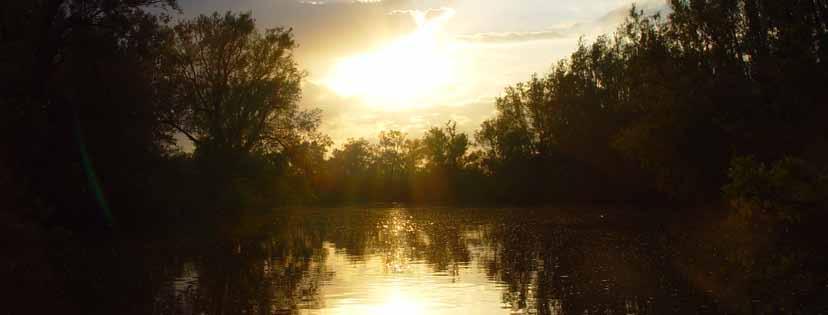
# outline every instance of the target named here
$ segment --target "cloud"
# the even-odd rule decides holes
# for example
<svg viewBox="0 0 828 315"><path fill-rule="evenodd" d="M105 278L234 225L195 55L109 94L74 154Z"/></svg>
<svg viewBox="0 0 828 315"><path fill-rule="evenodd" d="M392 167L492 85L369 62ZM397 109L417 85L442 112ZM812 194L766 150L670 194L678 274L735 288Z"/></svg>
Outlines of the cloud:
<svg viewBox="0 0 828 315"><path fill-rule="evenodd" d="M611 32L626 18L631 0L564 0L560 1L538 0L505 1L499 0L256 0L179 0L187 16L218 11L252 11L259 27L266 28L281 26L292 27L299 45L295 55L301 67L309 72L309 79L303 87L303 107L323 109L323 130L339 145L349 138L376 139L377 133L386 128L399 129L416 138L432 126L442 126L450 119L458 122L458 129L472 135L482 121L492 116L494 98L508 85L527 79L531 73L544 71L558 58L566 57L576 46L578 36ZM464 73L462 84L452 86L452 90L435 92L450 95L437 97L429 106L406 110L392 111L370 106L358 98L338 95L325 86L311 82L321 80L343 58L374 51L416 30L418 16L424 21L434 21L454 14L455 9L457 16L441 27L445 32L470 45L458 45L464 56L457 64ZM638 7L649 13L666 9L666 0L643 0Z"/></svg>
<svg viewBox="0 0 828 315"><path fill-rule="evenodd" d="M424 10L410 9L399 9L390 11L388 15L408 15L414 17L422 16L428 19L436 19L441 18L449 14L454 14L454 10L446 7L440 8L432 8Z"/></svg>
<svg viewBox="0 0 828 315"><path fill-rule="evenodd" d="M602 16L592 21L587 22L573 23L567 26L561 27L553 27L537 30L505 32L485 32L461 35L455 37L459 40L466 42L484 44L500 44L571 38L582 36L591 36L599 34L611 33L628 17L632 4L619 7L608 12ZM667 2L663 0L647 0L634 3L637 10L641 10L647 15L652 15L658 13L664 14L669 13L670 8Z"/></svg>
<svg viewBox="0 0 828 315"><path fill-rule="evenodd" d="M657 14L665 16L671 12L671 8L667 0L644 0L634 2L633 4L622 6L610 11L590 24L594 31L604 33L612 32L628 18L633 5L635 5L636 10L641 11L647 16Z"/></svg>
<svg viewBox="0 0 828 315"><path fill-rule="evenodd" d="M391 129L399 130L407 134L410 138L421 137L429 128L437 126L444 126L447 121L452 120L456 122L459 131L467 133L471 138L479 127L480 122L490 117L494 101L493 97L483 97L459 102L455 104L444 103L428 107L413 108L396 111L389 111L381 107L369 106L359 99L339 96L324 85L308 82L303 87L303 108L320 108L323 112L323 121L322 130L331 137L335 145L341 145L351 138L364 138L370 141L375 141L379 132Z"/></svg>
<svg viewBox="0 0 828 315"><path fill-rule="evenodd" d="M298 2L302 4L317 5L321 5L341 3L352 3L363 4L378 3L383 1L381 0L299 0Z"/></svg>
<svg viewBox="0 0 828 315"><path fill-rule="evenodd" d="M389 15L393 10L410 9L411 0L387 0L379 1L337 0L180 0L185 16L190 17L202 14L209 14L215 11L251 11L259 28L271 28L280 26L291 27L299 45L296 51L297 60L312 76L323 75L336 59L370 50L411 32L417 28L417 24L408 16Z"/></svg>
<svg viewBox="0 0 828 315"><path fill-rule="evenodd" d="M457 36L458 40L469 42L484 43L502 43L519 42L556 39L569 37L567 32L559 30L545 30L541 31L517 32L497 32L481 33Z"/></svg>
<svg viewBox="0 0 828 315"><path fill-rule="evenodd" d="M388 15L397 16L401 15L406 16L410 16L417 25L420 26L433 22L439 24L443 24L455 15L455 10L448 8L443 8L435 9L431 8L426 10L417 10L413 9L401 10L393 10Z"/></svg>

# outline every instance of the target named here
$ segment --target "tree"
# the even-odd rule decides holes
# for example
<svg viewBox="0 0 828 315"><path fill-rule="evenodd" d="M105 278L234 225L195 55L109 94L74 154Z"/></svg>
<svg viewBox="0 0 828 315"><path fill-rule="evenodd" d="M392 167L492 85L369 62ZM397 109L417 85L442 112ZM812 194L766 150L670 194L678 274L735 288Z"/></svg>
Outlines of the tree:
<svg viewBox="0 0 828 315"><path fill-rule="evenodd" d="M427 131L422 141L427 163L427 169L432 170L438 169L448 173L455 173L462 169L464 165L464 158L467 152L469 145L468 137L463 133L457 133L456 126L456 122L449 121L444 128L433 127Z"/></svg>
<svg viewBox="0 0 828 315"><path fill-rule="evenodd" d="M313 135L320 122L320 112L299 110L298 103L301 93L300 85L304 73L297 68L292 52L296 45L290 29L277 28L258 32L250 13L237 14L229 12L225 14L202 15L192 20L181 22L173 28L164 59L159 65L160 78L158 88L161 102L168 106L165 122L184 135L195 144L197 152L224 156L234 160L241 156L255 152L278 152L298 144Z"/></svg>
<svg viewBox="0 0 828 315"><path fill-rule="evenodd" d="M457 132L455 121L448 121L444 127L433 127L426 132L421 141L422 149L423 169L416 183L412 189L414 197L417 201L447 202L456 201L458 193L463 187L459 187L464 176L466 157L469 146L469 141L466 134ZM479 182L474 184L468 183L470 185L483 185Z"/></svg>
<svg viewBox="0 0 828 315"><path fill-rule="evenodd" d="M416 170L418 162L416 159L419 148L418 141L407 139L407 135L398 130L390 130L379 133L379 142L376 148L377 152L377 168L378 174L382 180L376 184L378 184L376 192L381 196L384 201L401 201L409 199L408 193L410 181Z"/></svg>
<svg viewBox="0 0 828 315"><path fill-rule="evenodd" d="M325 199L334 202L342 202L367 201L372 189L375 172L376 154L373 146L366 139L350 139L339 149L335 149L326 164L326 179L322 188L327 196Z"/></svg>
<svg viewBox="0 0 828 315"><path fill-rule="evenodd" d="M825 14L827 8L824 2L796 1L783 5L772 2L751 0L725 1L692 1L674 0L670 16L647 15L635 8L613 36L600 36L590 45L582 43L570 57L555 64L551 72L507 88L503 96L496 100L497 116L483 123L475 138L482 149L484 165L509 196L517 196L539 186L558 187L563 191L582 190L588 195L645 196L655 188L662 196L681 201L699 201L717 197L725 181L728 163L734 156L753 155L763 162L777 161L787 156L808 156L807 161L822 161L828 154L825 149L826 129L821 120L826 110L825 95L818 83L826 80L826 49L819 42L828 36ZM529 195L550 194L536 190L522 199L535 199Z"/></svg>
<svg viewBox="0 0 828 315"><path fill-rule="evenodd" d="M174 0L99 1L67 0L38 1L9 1L1 3L0 40L0 84L2 91L0 98L1 155L0 162L9 163L21 193L22 208L39 209L46 220L85 227L114 223L111 218L121 216L122 227L146 213L145 198L148 187L148 174L165 153L169 135L159 121L159 111L153 106L151 82L154 76L154 66L164 32L161 26L166 20L163 9L177 8ZM161 7L161 15L150 13L148 7Z"/></svg>

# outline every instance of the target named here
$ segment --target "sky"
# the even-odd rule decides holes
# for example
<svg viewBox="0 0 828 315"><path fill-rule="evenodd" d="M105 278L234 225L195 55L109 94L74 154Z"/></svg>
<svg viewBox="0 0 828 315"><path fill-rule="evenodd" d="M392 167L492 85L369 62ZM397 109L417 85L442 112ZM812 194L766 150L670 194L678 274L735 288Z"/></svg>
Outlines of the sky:
<svg viewBox="0 0 828 315"><path fill-rule="evenodd" d="M179 0L186 17L225 11L250 11L260 28L291 27L299 47L295 51L296 62L308 73L303 88L302 107L323 109L323 122L321 128L338 146L351 138L375 139L380 131L393 129L402 131L415 138L433 126L443 126L449 120L455 121L459 130L472 135L483 121L494 116L495 100L507 86L529 79L533 73L543 74L556 62L572 53L581 37L588 42L597 35L612 32L624 19L633 3L649 13L666 10L666 0L320 0Z"/></svg>

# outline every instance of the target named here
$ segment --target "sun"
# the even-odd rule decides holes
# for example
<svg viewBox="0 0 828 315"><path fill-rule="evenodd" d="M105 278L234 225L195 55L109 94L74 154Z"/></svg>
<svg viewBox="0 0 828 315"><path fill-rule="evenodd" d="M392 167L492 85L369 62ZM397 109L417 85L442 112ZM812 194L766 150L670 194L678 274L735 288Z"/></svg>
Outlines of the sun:
<svg viewBox="0 0 828 315"><path fill-rule="evenodd" d="M416 31L403 37L376 51L349 57L339 60L328 74L324 83L339 95L349 97L360 97L368 104L394 110L418 106L431 95L452 84L455 79L455 64L452 50L443 33L442 27L455 13L450 9L443 9L441 16L428 18L426 13L417 11L413 14L417 24Z"/></svg>

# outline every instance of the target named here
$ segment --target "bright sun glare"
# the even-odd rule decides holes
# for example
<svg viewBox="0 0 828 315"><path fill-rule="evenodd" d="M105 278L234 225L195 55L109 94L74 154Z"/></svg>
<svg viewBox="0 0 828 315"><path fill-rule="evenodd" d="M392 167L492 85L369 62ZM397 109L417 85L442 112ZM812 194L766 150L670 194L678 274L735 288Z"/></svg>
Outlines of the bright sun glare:
<svg viewBox="0 0 828 315"><path fill-rule="evenodd" d="M439 17L428 17L426 12L417 11L413 14L417 25L416 31L376 51L349 57L339 61L328 75L324 83L338 94L349 97L361 97L369 104L390 109L401 109L415 106L431 93L450 84L454 79L454 64L451 50L442 35L442 25L454 15L454 10L444 9Z"/></svg>
<svg viewBox="0 0 828 315"><path fill-rule="evenodd" d="M391 314L398 315L423 315L423 310L422 305L403 296L395 294L390 297L386 303L376 308L372 314L383 315Z"/></svg>

